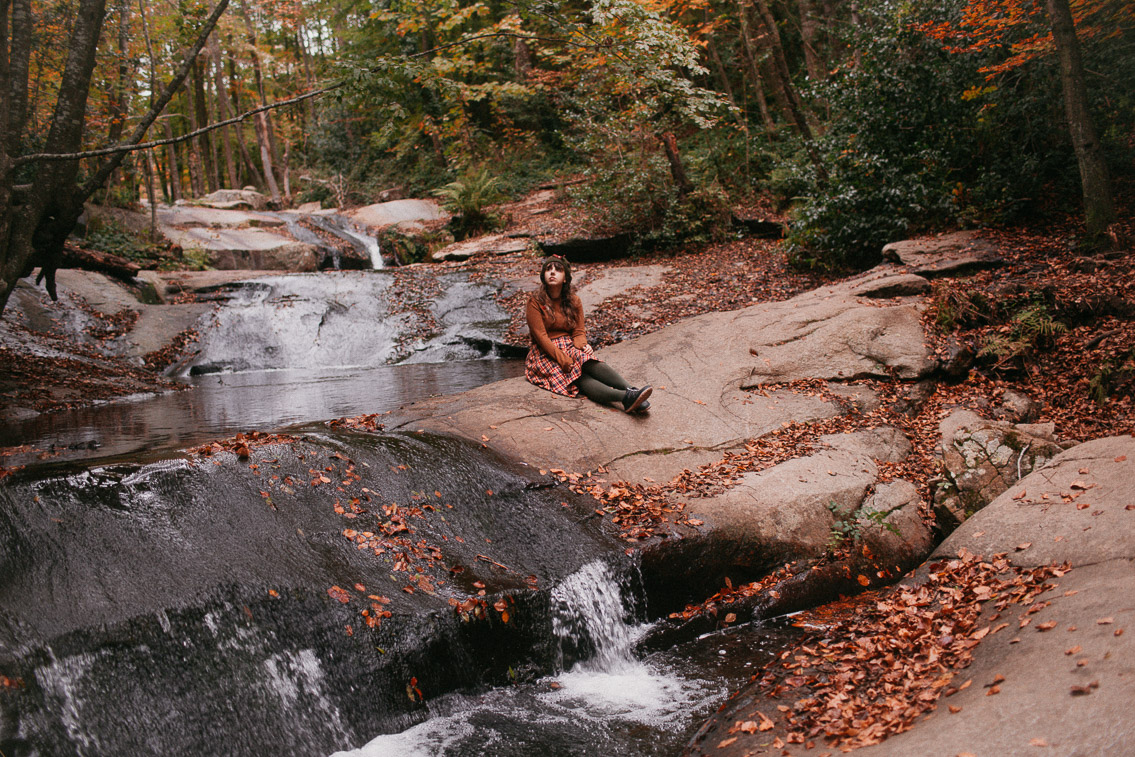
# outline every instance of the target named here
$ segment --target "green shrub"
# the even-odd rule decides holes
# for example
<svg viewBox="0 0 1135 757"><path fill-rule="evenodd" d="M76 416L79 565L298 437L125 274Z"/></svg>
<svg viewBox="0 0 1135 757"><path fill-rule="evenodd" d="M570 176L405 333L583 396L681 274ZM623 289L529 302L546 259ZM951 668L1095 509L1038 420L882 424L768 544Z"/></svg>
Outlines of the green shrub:
<svg viewBox="0 0 1135 757"><path fill-rule="evenodd" d="M500 219L488 210L489 206L499 203L505 198L498 179L483 166L467 172L460 178L433 191L434 195L440 198L444 207L455 215L450 225L456 239L460 240L478 233L492 230L500 225Z"/></svg>

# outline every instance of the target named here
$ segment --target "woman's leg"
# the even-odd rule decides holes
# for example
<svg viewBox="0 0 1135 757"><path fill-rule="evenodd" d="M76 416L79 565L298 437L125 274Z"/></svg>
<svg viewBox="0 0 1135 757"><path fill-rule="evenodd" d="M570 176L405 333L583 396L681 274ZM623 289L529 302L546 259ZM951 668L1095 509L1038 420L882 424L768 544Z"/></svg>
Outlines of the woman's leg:
<svg viewBox="0 0 1135 757"><path fill-rule="evenodd" d="M575 383L582 393L589 399L595 402L603 404L621 402L626 395L626 390L614 388L599 380L585 373Z"/></svg>
<svg viewBox="0 0 1135 757"><path fill-rule="evenodd" d="M629 383L624 380L609 364L596 360L588 360L583 363L582 369L584 375L593 378L609 387L621 390L625 390L630 387Z"/></svg>

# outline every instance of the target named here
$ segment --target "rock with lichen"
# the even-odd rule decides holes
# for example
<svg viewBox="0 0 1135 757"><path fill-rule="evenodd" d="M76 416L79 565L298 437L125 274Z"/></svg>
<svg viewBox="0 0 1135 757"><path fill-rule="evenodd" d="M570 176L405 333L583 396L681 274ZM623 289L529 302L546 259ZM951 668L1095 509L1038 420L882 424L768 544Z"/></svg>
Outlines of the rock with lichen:
<svg viewBox="0 0 1135 757"><path fill-rule="evenodd" d="M1054 439L1054 424L1015 424L1003 421L988 420L969 410L956 410L940 423L941 441L939 450L943 469L934 494L934 509L938 524L945 531L951 531L1019 480L1047 462L1066 447Z"/></svg>

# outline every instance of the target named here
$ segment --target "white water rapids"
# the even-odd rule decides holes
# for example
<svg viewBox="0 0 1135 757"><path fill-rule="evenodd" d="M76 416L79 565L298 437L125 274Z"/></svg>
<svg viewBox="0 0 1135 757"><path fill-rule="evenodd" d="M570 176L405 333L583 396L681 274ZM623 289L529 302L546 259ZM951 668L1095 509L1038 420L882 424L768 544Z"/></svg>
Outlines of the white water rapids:
<svg viewBox="0 0 1135 757"><path fill-rule="evenodd" d="M681 741L691 725L727 693L723 682L683 677L663 662L635 659L633 645L649 626L625 622L631 598L606 563L593 562L571 576L553 591L553 628L563 648L594 644L595 654L564 671L529 684L494 689L479 695L451 694L429 703L431 719L400 733L380 736L358 750L336 753L335 757L436 757L442 755L634 755L675 753L658 735L667 733Z"/></svg>

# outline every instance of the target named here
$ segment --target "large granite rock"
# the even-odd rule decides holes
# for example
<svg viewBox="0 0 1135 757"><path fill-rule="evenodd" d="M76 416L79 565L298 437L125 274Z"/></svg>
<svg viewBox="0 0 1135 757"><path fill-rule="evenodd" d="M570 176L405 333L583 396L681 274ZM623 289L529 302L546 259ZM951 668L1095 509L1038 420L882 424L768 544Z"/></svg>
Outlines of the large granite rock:
<svg viewBox="0 0 1135 757"><path fill-rule="evenodd" d="M263 210L267 208L270 201L268 197L256 191L249 189L236 190L230 189L222 189L194 200L194 204L220 209L237 210Z"/></svg>
<svg viewBox="0 0 1135 757"><path fill-rule="evenodd" d="M988 420L969 410L956 410L940 423L941 439L940 452L945 473L935 492L935 511L939 523L948 533L1026 475L1045 464L1065 448L1054 439L1053 424L1018 424Z"/></svg>
<svg viewBox="0 0 1135 757"><path fill-rule="evenodd" d="M884 259L906 266L913 273L928 277L955 275L1000 266L1003 262L994 245L984 240L979 231L961 231L924 239L906 240L890 243L883 248Z"/></svg>
<svg viewBox="0 0 1135 757"><path fill-rule="evenodd" d="M1006 491L959 528L935 550L932 559L951 559L962 551L986 557L1007 553L1012 564L1028 569L1068 562L1073 566L1029 607L1014 606L995 617L995 607L987 607L974 627L1008 622L1004 633L988 633L972 651L973 661L956 680L973 682L939 703L937 711L912 723L911 728L876 745L855 749L863 757L907 757L911 755L1126 755L1135 739L1131 702L1135 692L1135 605L1135 454L1135 438L1124 436L1096 440L1068 449ZM736 713L727 707L710 721L687 753L738 757L769 746L777 733L737 734ZM774 754L802 757L826 751L818 737L814 750L795 743L776 747ZM775 712L776 701L752 701Z"/></svg>
<svg viewBox="0 0 1135 757"><path fill-rule="evenodd" d="M257 228L218 229L214 228L194 227L185 229L171 228L165 230L166 236L185 249L202 249L208 254L211 266L224 270L243 269L309 272L318 270L321 257L315 245L299 242L287 237Z"/></svg>
<svg viewBox="0 0 1135 757"><path fill-rule="evenodd" d="M353 210L346 214L359 223L377 230L394 227L405 233L422 230L429 224L443 224L449 220L450 215L435 201L420 199L405 199L378 203Z"/></svg>
<svg viewBox="0 0 1135 757"><path fill-rule="evenodd" d="M449 245L432 253L430 257L433 262L458 261L466 260L475 255L505 255L526 252L532 246L526 238L514 238L501 234L494 234L474 238Z"/></svg>
<svg viewBox="0 0 1135 757"><path fill-rule="evenodd" d="M802 378L847 379L868 375L918 378L935 368L922 337L919 302L906 298L867 301L849 293L860 281L854 279L842 285L827 287L778 303L765 303L740 310L695 317L643 337L598 352L634 385L650 384L655 387L650 415L628 415L618 409L544 392L519 377L450 397L420 402L401 409L393 425L402 428L427 428L480 440L503 453L539 466L584 471L604 466L616 478L667 480L685 469L720 458L721 451L780 427L782 423L833 417L842 412L839 404L812 393L774 387L753 393L746 389ZM855 386L848 391L865 397L871 392Z"/></svg>

